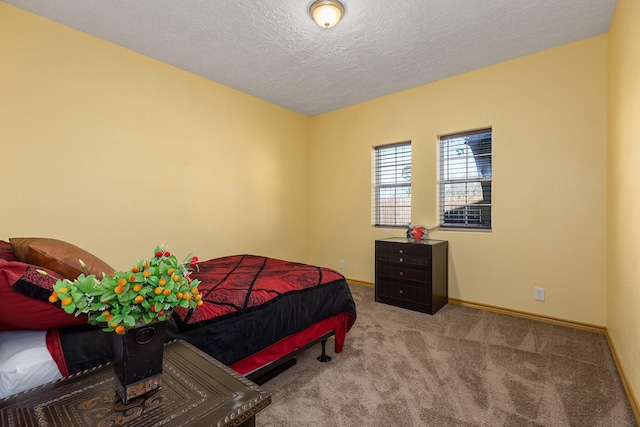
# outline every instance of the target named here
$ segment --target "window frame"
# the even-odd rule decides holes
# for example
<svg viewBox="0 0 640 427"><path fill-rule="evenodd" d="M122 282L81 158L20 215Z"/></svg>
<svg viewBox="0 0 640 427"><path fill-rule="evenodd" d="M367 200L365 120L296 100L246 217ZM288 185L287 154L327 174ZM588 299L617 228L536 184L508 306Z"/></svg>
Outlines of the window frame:
<svg viewBox="0 0 640 427"><path fill-rule="evenodd" d="M492 231L493 226L493 127L479 129L442 135L438 136L439 180L439 200L438 204L439 228L443 230L458 231ZM485 171L480 173L480 177L470 177L468 174L465 178L445 179L445 162L451 163L451 156L446 157L444 144L454 140L486 134L490 135L489 143L476 146L477 153L469 146L469 150L474 160L474 166ZM446 203L445 188L451 185L466 185L472 183L479 183L482 190L482 199L478 202L473 202L462 205L457 208L448 208ZM471 197L471 191L465 189L464 198ZM458 215L458 219L446 219L447 214L452 215ZM483 159L483 165L479 167L479 159ZM488 168L488 176L486 174Z"/></svg>
<svg viewBox="0 0 640 427"><path fill-rule="evenodd" d="M413 189L411 172L408 182L382 183L381 170L384 165L380 165L379 162L384 150L396 149L400 147L409 147L408 162L406 153L401 155L396 154L394 162L388 166L396 168L396 174L400 171L398 168L405 169L408 165L412 171L413 148L410 140L406 141L374 146L372 152L372 222L374 227L387 228L406 228L411 222L412 198ZM409 205L393 203L393 213L394 221L390 223L383 222L384 217L382 210L380 191L387 189L409 189L409 198ZM408 217L400 212L399 209L408 210ZM400 173L404 176L404 172ZM395 198L397 201L397 194Z"/></svg>

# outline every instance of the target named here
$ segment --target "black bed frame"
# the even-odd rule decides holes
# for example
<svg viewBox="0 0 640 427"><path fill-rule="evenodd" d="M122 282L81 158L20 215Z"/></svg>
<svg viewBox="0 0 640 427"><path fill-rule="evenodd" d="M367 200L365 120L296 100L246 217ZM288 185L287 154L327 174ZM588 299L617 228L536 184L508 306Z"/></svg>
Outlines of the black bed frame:
<svg viewBox="0 0 640 427"><path fill-rule="evenodd" d="M276 376L293 366L297 363L295 356L313 346L319 343L321 343L322 348L321 355L317 357L317 360L323 363L329 362L332 359L326 353L326 345L327 339L335 334L335 331L331 331L318 338L282 357L249 373L244 376L257 384L262 385Z"/></svg>

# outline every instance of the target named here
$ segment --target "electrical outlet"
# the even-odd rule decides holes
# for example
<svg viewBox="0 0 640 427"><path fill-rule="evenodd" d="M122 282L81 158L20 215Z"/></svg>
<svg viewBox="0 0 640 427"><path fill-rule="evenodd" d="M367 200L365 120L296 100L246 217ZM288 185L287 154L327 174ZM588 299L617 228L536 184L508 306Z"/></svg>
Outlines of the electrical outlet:
<svg viewBox="0 0 640 427"><path fill-rule="evenodd" d="M340 269L344 269L345 268L345 264L344 260L340 260L339 264L340 268Z"/></svg>
<svg viewBox="0 0 640 427"><path fill-rule="evenodd" d="M545 299L545 290L544 288L534 287L534 299L540 301L544 301Z"/></svg>

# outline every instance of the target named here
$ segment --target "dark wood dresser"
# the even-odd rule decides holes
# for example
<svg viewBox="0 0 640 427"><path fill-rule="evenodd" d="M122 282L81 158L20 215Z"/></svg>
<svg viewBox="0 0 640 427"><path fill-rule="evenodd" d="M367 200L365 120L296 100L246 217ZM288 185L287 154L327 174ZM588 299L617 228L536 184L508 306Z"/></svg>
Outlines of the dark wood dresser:
<svg viewBox="0 0 640 427"><path fill-rule="evenodd" d="M448 302L448 242L437 240L416 241L412 239L400 238L389 238L375 241L375 301L430 314L434 314Z"/></svg>
<svg viewBox="0 0 640 427"><path fill-rule="evenodd" d="M246 427L255 426L255 414L271 403L271 395L253 383L184 341L176 341L165 345L161 388L145 396L135 398L125 405L115 391L113 366L109 364L38 387L0 400L0 427L51 426L137 426L141 427L156 426L211 426L220 427L241 426Z"/></svg>

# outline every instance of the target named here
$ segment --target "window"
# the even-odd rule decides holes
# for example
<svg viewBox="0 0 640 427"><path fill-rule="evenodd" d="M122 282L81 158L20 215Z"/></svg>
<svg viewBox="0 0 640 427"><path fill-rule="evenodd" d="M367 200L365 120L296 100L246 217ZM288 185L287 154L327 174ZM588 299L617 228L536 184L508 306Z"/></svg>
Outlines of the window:
<svg viewBox="0 0 640 427"><path fill-rule="evenodd" d="M411 162L412 158L411 141L376 147L374 147L374 183L373 220L375 226L388 227L405 227L411 223Z"/></svg>
<svg viewBox="0 0 640 427"><path fill-rule="evenodd" d="M490 230L492 226L492 132L490 128L476 131L464 132L440 137L440 228L486 229Z"/></svg>

